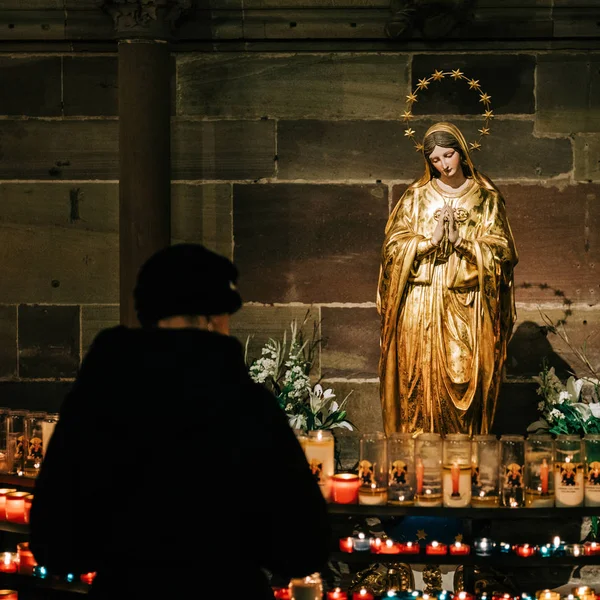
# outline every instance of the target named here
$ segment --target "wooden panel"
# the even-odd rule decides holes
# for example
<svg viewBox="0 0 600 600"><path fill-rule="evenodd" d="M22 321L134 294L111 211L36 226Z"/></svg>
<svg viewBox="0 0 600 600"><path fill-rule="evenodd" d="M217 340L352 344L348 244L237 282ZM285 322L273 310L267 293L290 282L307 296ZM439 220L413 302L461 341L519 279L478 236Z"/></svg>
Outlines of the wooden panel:
<svg viewBox="0 0 600 600"><path fill-rule="evenodd" d="M540 134L551 133L600 132L600 53L552 53L539 55L536 82L536 95L537 109L535 131Z"/></svg>
<svg viewBox="0 0 600 600"><path fill-rule="evenodd" d="M172 189L171 226L172 230L172 243L187 242L196 242L201 243L212 250L226 256L231 259L233 252L232 211L232 188L230 184L211 184L199 185L173 184Z"/></svg>
<svg viewBox="0 0 600 600"><path fill-rule="evenodd" d="M2 94L0 94L0 115L57 116L61 114L61 57L16 57L0 57L0 78L2 82Z"/></svg>
<svg viewBox="0 0 600 600"><path fill-rule="evenodd" d="M65 120L49 121L13 121L5 120L0 122L0 150L4 156L0 164L0 179L118 179L118 124L117 120L103 121L71 121Z"/></svg>
<svg viewBox="0 0 600 600"><path fill-rule="evenodd" d="M0 303L118 303L118 195L117 184L6 184L0 184L0 232L3 242L0 248Z"/></svg>
<svg viewBox="0 0 600 600"><path fill-rule="evenodd" d="M19 305L18 313L19 374L21 378L60 378L75 377L79 364L80 334L80 311L79 306Z"/></svg>
<svg viewBox="0 0 600 600"><path fill-rule="evenodd" d="M406 55L358 54L301 55L285 56L280 55L228 53L180 58L178 62L178 115L199 114L205 116L249 118L333 118L371 118L375 115L382 119L394 119L398 117L397 98L408 93L408 60Z"/></svg>
<svg viewBox="0 0 600 600"><path fill-rule="evenodd" d="M278 125L278 176L282 179L331 180L363 179L374 180L397 179L412 180L423 171L423 161L410 142L404 135L406 125L399 121L390 122L372 121L344 121L332 122L305 120L301 121L281 121ZM572 166L572 152L570 139L534 138L532 122L516 120L499 120L491 123L491 133L482 150L473 156L476 166L491 177L515 179L521 177L540 180L570 173ZM453 122L461 129L469 141L478 139L483 120L465 120L453 118ZM415 138L421 140L427 129L433 122L430 118L410 124L417 132Z"/></svg>
<svg viewBox="0 0 600 600"><path fill-rule="evenodd" d="M16 305L0 305L0 378L11 378L16 377L17 373L17 309Z"/></svg>
<svg viewBox="0 0 600 600"><path fill-rule="evenodd" d="M246 301L319 303L324 302L375 302L380 250L388 213L387 188L380 185L342 185L267 184L261 185L234 185L234 257L243 275L239 287Z"/></svg>
<svg viewBox="0 0 600 600"><path fill-rule="evenodd" d="M600 155L600 134L580 134L575 136L574 141L574 177L576 181L585 182L600 181L600 162L598 158Z"/></svg>
<svg viewBox="0 0 600 600"><path fill-rule="evenodd" d="M322 334L323 338L322 353L322 373L324 378L369 378L378 377L378 364L380 353L379 337L380 333L380 320L375 307L322 307Z"/></svg>
<svg viewBox="0 0 600 600"><path fill-rule="evenodd" d="M561 188L530 185L501 185L507 204L507 210L519 254L519 263L515 269L516 298L518 302L542 302L561 303L565 300L574 303L599 304L600 280L597 270L600 263L600 230L592 225L600 220L600 187L596 184L580 184Z"/></svg>
<svg viewBox="0 0 600 600"><path fill-rule="evenodd" d="M466 54L419 54L414 56L412 64L412 89L415 89L420 79L429 78L436 69L445 72L460 69L466 77L480 81L481 91L471 90L466 80L456 80L447 75L440 82L432 81L427 89L417 92L418 102L412 105L414 115L438 114L443 115L471 114L480 115L483 111L480 95L484 92L491 96L494 114L530 114L535 112L534 86L535 56L520 54L486 54L468 53Z"/></svg>
<svg viewBox="0 0 600 600"><path fill-rule="evenodd" d="M82 315L81 320L81 358L84 357L96 335L102 330L119 324L120 317L118 304L109 306L81 306Z"/></svg>
<svg viewBox="0 0 600 600"><path fill-rule="evenodd" d="M118 110L117 57L113 56L92 57L66 56L63 59L63 78L64 110L66 116L81 115L105 115L118 116Z"/></svg>
<svg viewBox="0 0 600 600"><path fill-rule="evenodd" d="M0 10L0 40L4 41L37 40L61 40L65 38L65 18L64 11L60 10L16 10Z"/></svg>
<svg viewBox="0 0 600 600"><path fill-rule="evenodd" d="M289 347L291 321L296 320L299 326L308 318L303 328L304 335L306 340L312 339L315 324L319 325L320 319L319 307L299 306L255 306L246 304L243 308L232 316L231 323L231 334L239 340L243 346L248 348L248 362L250 363L261 356L261 351L265 343L271 338L283 342L283 337L285 332L287 347ZM311 376L318 380L320 373L320 354L317 350L315 357L315 363L311 371ZM243 270L240 274L240 282L244 277Z"/></svg>
<svg viewBox="0 0 600 600"><path fill-rule="evenodd" d="M173 179L188 180L213 179L217 180L238 179L249 179L254 180L274 176L275 143L274 134L275 125L273 121L191 121L175 120L172 126L172 165Z"/></svg>

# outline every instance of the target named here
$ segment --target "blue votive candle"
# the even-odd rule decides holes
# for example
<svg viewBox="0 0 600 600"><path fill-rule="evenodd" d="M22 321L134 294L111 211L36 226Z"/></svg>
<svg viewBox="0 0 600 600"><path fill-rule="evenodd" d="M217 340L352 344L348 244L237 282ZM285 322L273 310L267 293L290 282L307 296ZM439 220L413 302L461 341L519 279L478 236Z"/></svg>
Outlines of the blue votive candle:
<svg viewBox="0 0 600 600"><path fill-rule="evenodd" d="M550 557L552 554L552 547L550 544L546 544L538 547L538 555L541 557Z"/></svg>
<svg viewBox="0 0 600 600"><path fill-rule="evenodd" d="M500 553L505 554L510 554L512 551L512 545L506 542L500 542L499 547Z"/></svg>
<svg viewBox="0 0 600 600"><path fill-rule="evenodd" d="M353 547L354 551L370 551L371 547L371 540L365 536L362 532L352 538Z"/></svg>
<svg viewBox="0 0 600 600"><path fill-rule="evenodd" d="M475 539L474 546L475 550L475 554L479 556L491 556L495 546L495 542L489 538L484 538Z"/></svg>

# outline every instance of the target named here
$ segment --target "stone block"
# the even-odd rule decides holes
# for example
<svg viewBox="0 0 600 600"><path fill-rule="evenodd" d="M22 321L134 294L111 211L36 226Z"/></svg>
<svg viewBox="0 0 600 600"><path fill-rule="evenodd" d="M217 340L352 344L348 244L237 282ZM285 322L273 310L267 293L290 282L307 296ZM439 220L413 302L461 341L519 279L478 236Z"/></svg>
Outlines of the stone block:
<svg viewBox="0 0 600 600"><path fill-rule="evenodd" d="M2 94L0 94L0 115L55 116L61 115L61 58L48 56L10 56L0 58L0 78L2 82Z"/></svg>
<svg viewBox="0 0 600 600"><path fill-rule="evenodd" d="M17 373L17 307L14 305L0 305L0 378L11 378L16 377Z"/></svg>
<svg viewBox="0 0 600 600"><path fill-rule="evenodd" d="M40 8L39 10L23 10L4 8L4 3L0 12L0 41L28 41L32 40L41 41L56 41L65 39L65 21L64 10L56 10ZM47 2L46 4L54 5L54 2Z"/></svg>
<svg viewBox="0 0 600 600"><path fill-rule="evenodd" d="M579 134L574 137L574 178L576 181L595 182L600 182L600 134Z"/></svg>
<svg viewBox="0 0 600 600"><path fill-rule="evenodd" d="M19 305L18 313L19 377L24 378L47 379L70 378L75 377L79 365L80 349L80 310L78 306Z"/></svg>
<svg viewBox="0 0 600 600"><path fill-rule="evenodd" d="M77 185L65 183L8 183L0 184L0 235L3 241L0 252L0 303L54 303L58 304L101 303L118 303L119 252L118 243L118 184L97 183Z"/></svg>
<svg viewBox="0 0 600 600"><path fill-rule="evenodd" d="M495 114L531 114L535 112L534 89L535 57L528 54L488 54L465 53L461 54L416 54L412 62L412 80L411 87L414 91L420 79L429 79L434 71L438 70L449 73L453 70L459 69L469 80L473 79L479 82L480 90L471 89L466 79L457 80L448 75L439 81L430 81L428 88L417 92L418 102L414 103L412 108L415 115L478 115L483 113L484 107L480 100L480 95L484 92L491 96L491 106Z"/></svg>
<svg viewBox="0 0 600 600"><path fill-rule="evenodd" d="M243 5L245 9L263 9L267 8L278 9L282 9L299 8L303 9L316 8L324 8L324 3L320 0L244 0ZM390 0L329 0L326 5L326 9L347 9L389 8ZM230 2L234 0L227 0Z"/></svg>
<svg viewBox="0 0 600 600"><path fill-rule="evenodd" d="M247 351L247 359L248 365L261 356L261 350L269 339L283 343L285 334L286 348L286 357L292 334L291 327L292 321L295 321L305 341L311 342L320 340L320 312L318 307L300 306L261 306L245 304L243 308L231 317L231 335L237 338ZM321 377L320 346L317 344L314 356L314 363L310 374L315 382Z"/></svg>
<svg viewBox="0 0 600 600"><path fill-rule="evenodd" d="M369 119L376 115L381 119L395 119L398 115L398 97L408 93L408 57L403 54L309 54L281 55L232 53L185 56L178 59L178 77L177 114L232 118L258 118L266 116L272 118Z"/></svg>
<svg viewBox="0 0 600 600"><path fill-rule="evenodd" d="M233 250L232 213L232 188L230 184L207 184L201 185L173 184L172 189L171 222L172 243L189 242L200 242L212 250L231 258Z"/></svg>
<svg viewBox="0 0 600 600"><path fill-rule="evenodd" d="M361 121L343 121L331 122L305 120L301 121L281 121L278 126L278 176L282 179L330 180L347 180L349 173L354 179L371 180L402 179L411 181L423 172L423 159L404 134L407 125L403 122ZM491 123L491 134L482 140L483 150L474 152L473 159L478 168L492 178L522 178L542 180L571 173L573 163L571 144L569 139L538 138L533 135L533 122L517 120L498 120ZM452 122L460 128L469 142L479 139L478 129L483 126L483 119L475 121L453 118ZM416 132L415 139L421 141L427 129L434 122L429 119L410 124Z"/></svg>
<svg viewBox="0 0 600 600"><path fill-rule="evenodd" d="M380 333L380 319L375 307L329 307L323 306L321 310L322 316L322 334L323 338L322 353L322 375L326 378L346 378L353 379L378 377L378 364L380 353L379 339Z"/></svg>
<svg viewBox="0 0 600 600"><path fill-rule="evenodd" d="M14 409L23 409L37 411L43 411L51 413L58 413L66 395L72 386L72 382L68 381L0 381L0 394L3 398L2 405Z"/></svg>
<svg viewBox="0 0 600 600"><path fill-rule="evenodd" d="M33 120L19 121L0 121L0 150L3 156L0 166L0 179L36 179L41 180L80 179L118 179L118 124L117 120L103 121L99 120L87 121L37 121Z"/></svg>
<svg viewBox="0 0 600 600"><path fill-rule="evenodd" d="M298 184L265 184L261 185L234 185L234 258L242 273L239 286L243 297L248 301L275 303L375 302L380 250L388 214L387 187L379 185L320 185Z"/></svg>
<svg viewBox="0 0 600 600"><path fill-rule="evenodd" d="M210 180L249 179L256 180L275 176L275 122L270 120L250 121L195 121L175 120L172 125L172 176L174 180Z"/></svg>
<svg viewBox="0 0 600 600"><path fill-rule="evenodd" d="M383 425L379 395L379 382L349 382L337 380L331 381L325 379L321 382L324 388L332 388L338 399L342 400L348 396L346 407L348 419L352 422L355 427L355 431L359 434L370 433L378 431L383 431Z"/></svg>
<svg viewBox="0 0 600 600"><path fill-rule="evenodd" d="M536 80L536 114L535 133L540 134L550 133L567 134L582 132L600 132L600 53L577 53L552 53L539 55Z"/></svg>
<svg viewBox="0 0 600 600"><path fill-rule="evenodd" d="M502 184L501 189L507 202L507 212L519 256L519 263L515 269L515 290L517 302L554 303L559 306L565 303L584 303L595 305L599 303L600 285L597 270L600 257L600 233L594 225L600 217L600 186L593 184L566 185L562 187L510 184Z"/></svg>
<svg viewBox="0 0 600 600"><path fill-rule="evenodd" d="M97 6L93 9L89 9L86 5L68 10L66 14L65 24L66 38L76 43L78 40L91 41L95 46L87 46L86 51L96 51L98 41L114 40L116 33L113 20L111 16ZM113 50L116 50L116 44L113 44Z"/></svg>
<svg viewBox="0 0 600 600"><path fill-rule="evenodd" d="M81 358L83 358L97 334L102 330L119 325L120 319L119 305L101 306L85 305L81 307L81 336L82 340L81 347Z"/></svg>
<svg viewBox="0 0 600 600"><path fill-rule="evenodd" d="M63 61L63 77L64 113L68 116L79 115L100 116L107 115L118 116L118 62L116 56L95 56L91 57L71 56L64 56Z"/></svg>
<svg viewBox="0 0 600 600"><path fill-rule="evenodd" d="M582 304L560 306L558 301L555 306L545 304L536 306L517 305L517 320L508 350L507 369L507 378L527 378L538 376L543 367L544 362L550 367L554 367L556 374L564 381L573 373L582 376L594 377L594 373L584 364L583 357L587 358L596 373L595 377L600 377L600 307L590 307Z"/></svg>

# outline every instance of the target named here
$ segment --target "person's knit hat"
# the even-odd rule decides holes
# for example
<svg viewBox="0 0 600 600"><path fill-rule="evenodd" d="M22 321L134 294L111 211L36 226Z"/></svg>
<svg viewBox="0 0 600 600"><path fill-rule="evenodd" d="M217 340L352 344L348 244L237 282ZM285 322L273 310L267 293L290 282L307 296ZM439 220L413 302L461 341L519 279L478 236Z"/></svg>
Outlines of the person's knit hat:
<svg viewBox="0 0 600 600"><path fill-rule="evenodd" d="M238 271L234 264L226 257L211 251L199 244L183 243L170 246L160 250L151 256L140 268L134 290L135 308L139 322L143 327L154 326L161 319L177 315L203 315L234 314L242 305L242 299L236 288Z"/></svg>

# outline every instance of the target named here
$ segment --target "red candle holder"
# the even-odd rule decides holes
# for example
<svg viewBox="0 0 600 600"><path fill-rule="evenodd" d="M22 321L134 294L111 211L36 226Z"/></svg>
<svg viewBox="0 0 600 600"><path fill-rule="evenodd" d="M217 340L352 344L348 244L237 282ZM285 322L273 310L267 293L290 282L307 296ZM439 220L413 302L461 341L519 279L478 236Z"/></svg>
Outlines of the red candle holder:
<svg viewBox="0 0 600 600"><path fill-rule="evenodd" d="M6 519L5 506L6 508L6 498L7 494L16 492L18 490L15 488L0 488L0 521L5 521Z"/></svg>
<svg viewBox="0 0 600 600"><path fill-rule="evenodd" d="M513 547L514 552L519 556L524 557L528 557L536 555L536 548L534 545L526 544L518 544Z"/></svg>
<svg viewBox="0 0 600 600"><path fill-rule="evenodd" d="M447 545L437 541L433 541L426 546L426 555L446 555L448 551Z"/></svg>
<svg viewBox="0 0 600 600"><path fill-rule="evenodd" d="M354 592L352 596L352 600L374 600L374 596L365 588L361 588L358 592Z"/></svg>
<svg viewBox="0 0 600 600"><path fill-rule="evenodd" d="M375 538L371 538L370 542L371 548L371 552L374 553L379 553L379 551L384 542L381 538L377 537Z"/></svg>
<svg viewBox="0 0 600 600"><path fill-rule="evenodd" d="M18 564L18 573L28 575L33 575L33 570L37 563L34 558L33 554L29 548L29 542L21 542L17 544Z"/></svg>
<svg viewBox="0 0 600 600"><path fill-rule="evenodd" d="M400 544L395 542L388 538L385 542L380 545L378 552L380 554L400 554Z"/></svg>
<svg viewBox="0 0 600 600"><path fill-rule="evenodd" d="M17 590L3 589L4 590L0 590L0 600L18 600L18 594Z"/></svg>
<svg viewBox="0 0 600 600"><path fill-rule="evenodd" d="M0 552L0 572L5 573L16 573L18 570L18 554L11 552Z"/></svg>
<svg viewBox="0 0 600 600"><path fill-rule="evenodd" d="M24 520L28 525L29 521L30 513L33 500L34 496L33 494L28 494L28 495L24 497Z"/></svg>
<svg viewBox="0 0 600 600"><path fill-rule="evenodd" d="M458 541L449 546L449 555L470 555L470 547L468 544Z"/></svg>
<svg viewBox="0 0 600 600"><path fill-rule="evenodd" d="M492 600L519 600L521 596L512 596L511 594L507 593L499 593L495 594L492 594Z"/></svg>
<svg viewBox="0 0 600 600"><path fill-rule="evenodd" d="M80 581L89 585L91 585L96 575L96 572L88 572L90 573L81 574L80 577Z"/></svg>
<svg viewBox="0 0 600 600"><path fill-rule="evenodd" d="M457 594L454 597L455 600L476 600L476 596L474 594L464 591L462 591Z"/></svg>
<svg viewBox="0 0 600 600"><path fill-rule="evenodd" d="M596 542L589 542L589 541L584 543L584 553L586 556L593 555L600 555L600 543Z"/></svg>
<svg viewBox="0 0 600 600"><path fill-rule="evenodd" d="M420 553L420 546L418 542L414 542L408 541L410 542L400 543L400 554L410 554L412 555Z"/></svg>
<svg viewBox="0 0 600 600"><path fill-rule="evenodd" d="M339 541L339 545L340 551L348 553L352 553L354 549L353 546L353 538L351 537L347 537L345 538L341 538Z"/></svg>
<svg viewBox="0 0 600 600"><path fill-rule="evenodd" d="M24 501L26 496L30 495L30 493L25 491L17 491L6 494L5 507L6 521L22 524L26 524L25 517Z"/></svg>
<svg viewBox="0 0 600 600"><path fill-rule="evenodd" d="M273 590L273 594L275 599L278 600L291 600L291 595L290 591L288 587L274 587Z"/></svg>
<svg viewBox="0 0 600 600"><path fill-rule="evenodd" d="M327 600L348 600L348 596L346 592L342 591L341 588L338 587L333 590L327 592L327 597L326 595Z"/></svg>
<svg viewBox="0 0 600 600"><path fill-rule="evenodd" d="M331 503L338 504L358 504L358 490L361 484L359 476L352 473L336 473L330 479L330 497Z"/></svg>

